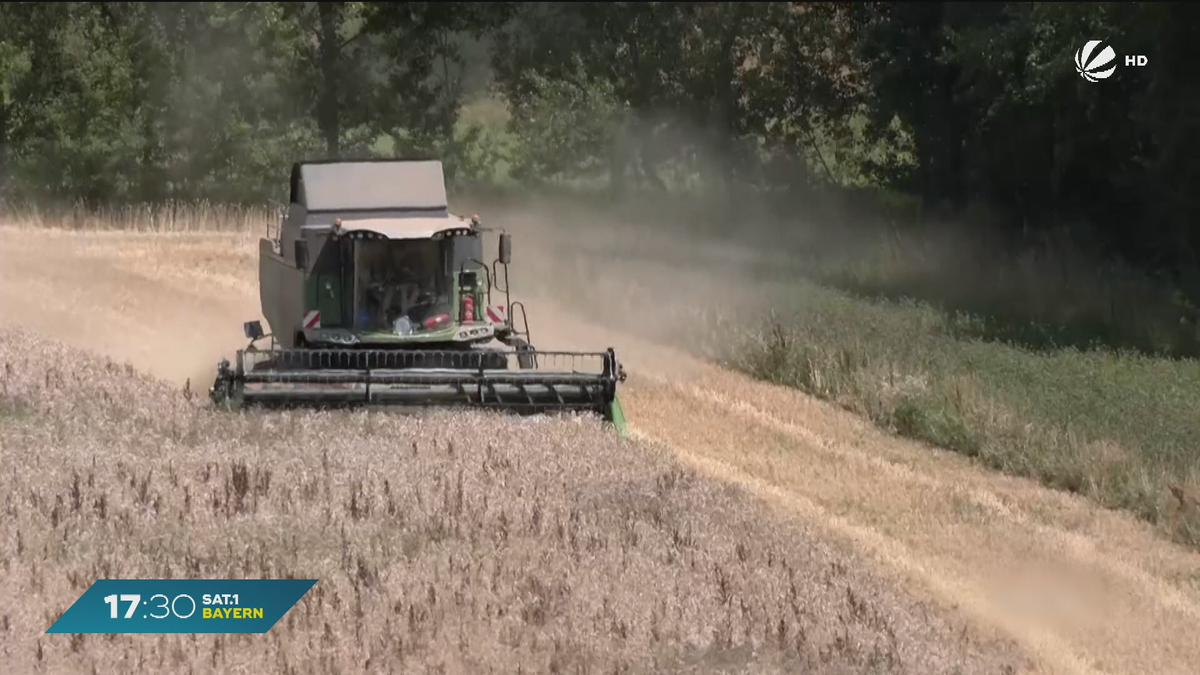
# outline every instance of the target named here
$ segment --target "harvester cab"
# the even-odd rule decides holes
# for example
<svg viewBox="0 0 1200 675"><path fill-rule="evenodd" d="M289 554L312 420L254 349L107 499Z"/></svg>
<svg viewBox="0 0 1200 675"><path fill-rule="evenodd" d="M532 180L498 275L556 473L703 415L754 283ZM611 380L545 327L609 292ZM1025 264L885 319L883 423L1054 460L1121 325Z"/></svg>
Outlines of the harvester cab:
<svg viewBox="0 0 1200 675"><path fill-rule="evenodd" d="M292 169L289 204L278 230L259 241L260 303L270 334L256 320L243 324L250 345L237 352L234 364L222 359L209 397L217 404L235 407L256 403L289 404L379 404L412 407L464 406L526 412L589 411L625 428L615 386L626 378L612 348L602 352L551 352L534 350L524 305L510 299L508 269L512 259L512 235L483 226L478 218L450 214L440 161L372 160L296 163ZM497 233L498 255L485 264L484 238ZM269 348L257 343L269 339Z"/></svg>

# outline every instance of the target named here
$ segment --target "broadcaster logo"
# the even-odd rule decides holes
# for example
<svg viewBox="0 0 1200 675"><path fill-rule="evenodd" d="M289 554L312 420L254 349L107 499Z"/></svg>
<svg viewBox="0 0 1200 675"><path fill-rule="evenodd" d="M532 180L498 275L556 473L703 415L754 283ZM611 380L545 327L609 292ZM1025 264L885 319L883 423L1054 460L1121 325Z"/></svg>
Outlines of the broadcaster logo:
<svg viewBox="0 0 1200 675"><path fill-rule="evenodd" d="M1086 80L1093 83L1109 77L1116 71L1116 55L1112 46L1106 46L1097 54L1093 55L1093 51L1101 44L1101 40L1089 40L1082 49L1075 51L1075 65L1078 73Z"/></svg>

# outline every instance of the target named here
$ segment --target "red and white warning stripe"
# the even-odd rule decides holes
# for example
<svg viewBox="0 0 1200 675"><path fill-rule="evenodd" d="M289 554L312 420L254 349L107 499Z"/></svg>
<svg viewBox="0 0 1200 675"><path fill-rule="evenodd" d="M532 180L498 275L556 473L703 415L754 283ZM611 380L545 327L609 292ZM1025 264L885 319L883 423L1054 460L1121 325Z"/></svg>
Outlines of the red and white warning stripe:
<svg viewBox="0 0 1200 675"><path fill-rule="evenodd" d="M304 316L302 324L304 329L315 329L320 328L320 315L319 311L312 310L314 311L308 311Z"/></svg>
<svg viewBox="0 0 1200 675"><path fill-rule="evenodd" d="M496 324L507 324L507 307L504 305L489 305L486 309L486 318L488 322Z"/></svg>

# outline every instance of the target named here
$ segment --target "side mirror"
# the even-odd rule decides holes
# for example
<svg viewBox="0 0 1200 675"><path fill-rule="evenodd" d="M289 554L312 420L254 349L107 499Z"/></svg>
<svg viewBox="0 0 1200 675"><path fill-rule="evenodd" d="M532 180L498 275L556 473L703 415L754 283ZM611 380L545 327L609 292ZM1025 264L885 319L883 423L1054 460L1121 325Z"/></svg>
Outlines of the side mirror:
<svg viewBox="0 0 1200 675"><path fill-rule="evenodd" d="M466 290L473 290L477 287L478 279L476 272L470 271L462 271L459 275L459 283L460 287Z"/></svg>
<svg viewBox="0 0 1200 675"><path fill-rule="evenodd" d="M511 263L511 234L506 232L500 234L499 243L499 260L501 264L507 265Z"/></svg>
<svg viewBox="0 0 1200 675"><path fill-rule="evenodd" d="M244 323L244 332L247 339L256 340L264 336L260 321L255 320Z"/></svg>
<svg viewBox="0 0 1200 675"><path fill-rule="evenodd" d="M297 268L307 269L308 265L307 254L307 243L301 240L294 243L294 256Z"/></svg>

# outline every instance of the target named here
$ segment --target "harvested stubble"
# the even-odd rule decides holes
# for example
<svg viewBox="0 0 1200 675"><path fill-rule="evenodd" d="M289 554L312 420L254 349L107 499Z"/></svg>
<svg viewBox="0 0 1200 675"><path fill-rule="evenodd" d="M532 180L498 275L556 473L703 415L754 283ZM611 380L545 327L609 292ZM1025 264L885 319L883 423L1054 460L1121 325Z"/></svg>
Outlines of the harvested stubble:
<svg viewBox="0 0 1200 675"><path fill-rule="evenodd" d="M1014 655L889 589L846 553L822 543L800 527L782 522L742 493L693 475L653 448L618 440L590 419L517 419L477 413L403 417L380 412L220 414L207 408L200 391L191 396L123 367L16 331L0 331L0 483L5 517L0 522L0 653L13 672L254 672L260 673L481 672L1011 672ZM44 630L97 578L286 577L318 578L318 584L267 635L45 635Z"/></svg>

